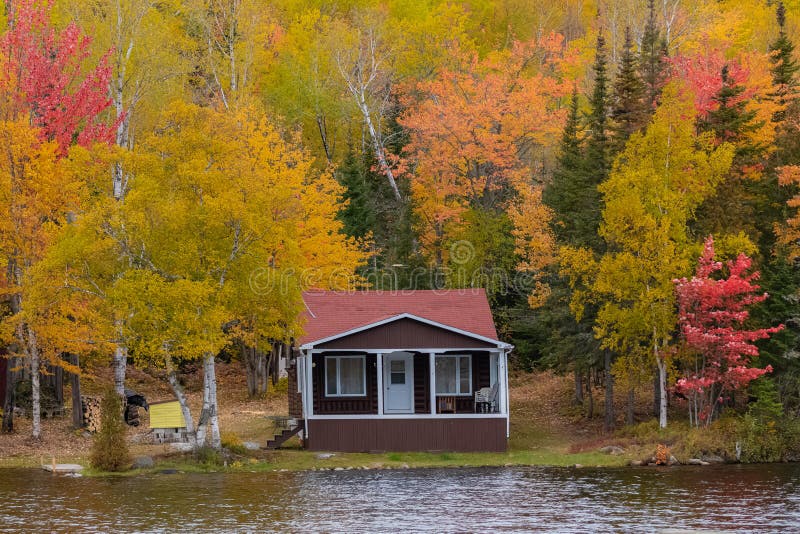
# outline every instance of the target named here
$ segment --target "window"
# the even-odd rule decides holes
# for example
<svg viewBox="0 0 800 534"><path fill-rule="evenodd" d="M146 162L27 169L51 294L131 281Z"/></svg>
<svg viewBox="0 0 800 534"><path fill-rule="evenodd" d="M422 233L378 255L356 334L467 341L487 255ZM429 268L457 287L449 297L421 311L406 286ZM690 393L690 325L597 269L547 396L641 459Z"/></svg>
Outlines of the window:
<svg viewBox="0 0 800 534"><path fill-rule="evenodd" d="M435 361L435 371L436 393L444 395L470 395L472 392L472 381L471 356L448 356L436 356Z"/></svg>
<svg viewBox="0 0 800 534"><path fill-rule="evenodd" d="M366 395L365 356L325 356L325 388L326 396L362 396Z"/></svg>

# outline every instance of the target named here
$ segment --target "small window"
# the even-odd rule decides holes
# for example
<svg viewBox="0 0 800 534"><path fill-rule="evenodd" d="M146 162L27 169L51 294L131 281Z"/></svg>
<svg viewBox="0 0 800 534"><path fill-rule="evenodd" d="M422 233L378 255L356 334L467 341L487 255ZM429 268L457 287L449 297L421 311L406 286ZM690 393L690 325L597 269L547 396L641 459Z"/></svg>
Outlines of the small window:
<svg viewBox="0 0 800 534"><path fill-rule="evenodd" d="M325 359L325 388L326 396L362 396L366 395L365 356L327 356Z"/></svg>
<svg viewBox="0 0 800 534"><path fill-rule="evenodd" d="M470 395L472 392L472 381L471 356L454 356L446 355L444 356L436 356L435 361L435 371L436 393L443 395Z"/></svg>
<svg viewBox="0 0 800 534"><path fill-rule="evenodd" d="M390 383L394 385L405 384L405 360L391 360L390 379Z"/></svg>

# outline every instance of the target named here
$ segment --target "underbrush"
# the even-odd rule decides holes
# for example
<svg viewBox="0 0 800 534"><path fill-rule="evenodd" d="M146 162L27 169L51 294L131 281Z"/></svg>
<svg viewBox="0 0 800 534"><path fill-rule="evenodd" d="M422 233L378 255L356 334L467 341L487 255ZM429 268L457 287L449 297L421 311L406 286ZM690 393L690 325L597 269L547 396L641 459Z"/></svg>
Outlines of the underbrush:
<svg viewBox="0 0 800 534"><path fill-rule="evenodd" d="M792 419L764 420L750 414L725 416L705 427L691 427L684 421L671 422L666 429L659 428L658 421L654 420L621 429L616 435L618 441L631 448L647 452L653 450L658 445L666 445L679 461L710 456L718 456L728 462L753 463L800 460L800 420Z"/></svg>

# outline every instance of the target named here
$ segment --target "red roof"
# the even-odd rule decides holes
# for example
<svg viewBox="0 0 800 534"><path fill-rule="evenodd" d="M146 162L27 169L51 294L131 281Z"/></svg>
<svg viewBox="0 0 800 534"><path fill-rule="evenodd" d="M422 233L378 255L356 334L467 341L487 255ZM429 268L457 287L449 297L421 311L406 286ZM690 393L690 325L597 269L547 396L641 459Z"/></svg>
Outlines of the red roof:
<svg viewBox="0 0 800 534"><path fill-rule="evenodd" d="M328 291L307 291L302 294L306 305L304 335L298 340L301 345L322 339L406 313L495 340L498 339L487 298L484 289L454 289L448 290L354 291L350 292Z"/></svg>

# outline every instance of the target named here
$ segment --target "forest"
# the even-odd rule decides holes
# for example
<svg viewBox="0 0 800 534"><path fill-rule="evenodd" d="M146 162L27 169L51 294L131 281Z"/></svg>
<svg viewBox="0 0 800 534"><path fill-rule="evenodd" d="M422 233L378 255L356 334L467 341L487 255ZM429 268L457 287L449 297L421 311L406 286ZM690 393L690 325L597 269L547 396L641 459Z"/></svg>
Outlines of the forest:
<svg viewBox="0 0 800 534"><path fill-rule="evenodd" d="M800 434L800 216L800 82L795 44L800 26L800 2L760 0L337 0L4 0L0 28L0 253L3 306L0 332L10 372L30 376L34 439L39 437L40 372L47 364L75 374L95 366L114 366L116 391L124 389L126 365L157 369L181 399L180 367L189 361L203 367L203 416L184 415L201 443L220 448L215 362L221 351L242 359L298 337L304 290L486 288L502 338L515 345L514 367L521 372L547 368L575 377L575 400L592 418L597 403L607 431L652 416L663 429L673 415L705 428L730 412L755 435L793 428ZM652 411L635 414L634 393L652 390ZM14 429L8 394L3 404L3 430ZM614 396L627 399L625 414L614 414ZM604 400L591 398L601 384Z"/></svg>

